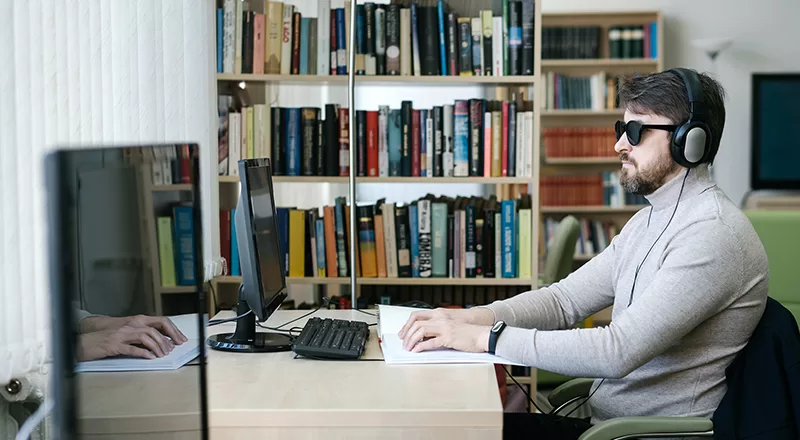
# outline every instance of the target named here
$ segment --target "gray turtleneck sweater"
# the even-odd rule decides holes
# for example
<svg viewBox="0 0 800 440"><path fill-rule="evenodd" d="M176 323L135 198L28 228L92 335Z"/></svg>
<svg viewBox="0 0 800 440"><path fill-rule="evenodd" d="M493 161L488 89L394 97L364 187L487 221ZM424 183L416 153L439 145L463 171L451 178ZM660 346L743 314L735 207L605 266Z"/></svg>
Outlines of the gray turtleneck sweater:
<svg viewBox="0 0 800 440"><path fill-rule="evenodd" d="M488 305L498 319L509 324L499 339L496 352L499 356L545 370L575 377L597 378L593 388L600 387L589 401L595 423L620 416L711 416L725 393L725 369L746 343L762 315L768 291L768 264L763 246L747 218L711 180L707 166L701 166L672 179L647 198L651 205L636 213L604 251L560 282ZM568 329L573 324L613 304L612 321L609 326L587 329ZM660 239L656 240L672 216L685 177L685 183L675 215ZM637 268L654 242L654 246L636 276Z"/></svg>

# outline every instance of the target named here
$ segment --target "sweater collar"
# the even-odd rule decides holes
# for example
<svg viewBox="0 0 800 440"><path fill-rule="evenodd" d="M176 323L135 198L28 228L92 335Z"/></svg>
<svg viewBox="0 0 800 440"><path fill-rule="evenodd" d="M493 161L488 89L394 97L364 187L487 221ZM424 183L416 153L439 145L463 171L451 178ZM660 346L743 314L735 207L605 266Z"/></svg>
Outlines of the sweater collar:
<svg viewBox="0 0 800 440"><path fill-rule="evenodd" d="M650 202L655 211L674 206L678 199L684 179L686 179L681 196L681 201L690 197L701 193L715 185L710 176L710 172L707 164L704 164L691 169L686 177L686 171L679 173L651 194L644 197Z"/></svg>

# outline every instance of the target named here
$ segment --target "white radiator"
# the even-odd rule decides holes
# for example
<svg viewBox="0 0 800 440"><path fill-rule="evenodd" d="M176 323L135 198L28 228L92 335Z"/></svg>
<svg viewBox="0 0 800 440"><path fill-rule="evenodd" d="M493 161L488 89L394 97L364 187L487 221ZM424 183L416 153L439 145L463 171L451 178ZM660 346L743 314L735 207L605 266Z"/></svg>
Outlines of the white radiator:
<svg viewBox="0 0 800 440"><path fill-rule="evenodd" d="M220 253L210 231L218 226L215 179L217 133L216 96L215 13L213 3L207 0L4 0L0 2L0 100L0 328L0 387L11 379L46 370L49 353L49 304L43 154L56 147L105 144L123 145L127 143L199 142L201 150L204 258L207 263Z"/></svg>

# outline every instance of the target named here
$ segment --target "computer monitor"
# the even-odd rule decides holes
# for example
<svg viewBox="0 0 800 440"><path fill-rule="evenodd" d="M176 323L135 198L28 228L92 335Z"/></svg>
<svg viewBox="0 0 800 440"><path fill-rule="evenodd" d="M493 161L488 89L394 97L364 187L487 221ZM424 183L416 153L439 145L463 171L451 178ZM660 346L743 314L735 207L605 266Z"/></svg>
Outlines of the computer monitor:
<svg viewBox="0 0 800 440"><path fill-rule="evenodd" d="M800 138L792 134L791 130L800 120L800 73L754 73L752 77L751 130L751 189L756 190L800 190L800 169L797 165L800 160Z"/></svg>
<svg viewBox="0 0 800 440"><path fill-rule="evenodd" d="M286 282L283 271L272 180L271 164L268 158L239 160L238 165L241 187L237 206L234 216L234 222L243 282L240 286L237 309L236 330L232 333L223 333L210 336L207 340L208 346L219 350L241 352L270 352L291 350L292 338L285 334L274 332L256 332L256 321L265 322L287 297Z"/></svg>
<svg viewBox="0 0 800 440"><path fill-rule="evenodd" d="M53 364L50 376L52 383L54 439L130 437L143 434L138 421L147 419L151 435L170 435L179 431L183 438L207 439L205 341L206 299L203 290L203 237L200 191L199 147L195 144L168 144L58 149L45 158L46 199L48 234ZM183 343L174 341L175 331L170 322L187 338Z"/></svg>

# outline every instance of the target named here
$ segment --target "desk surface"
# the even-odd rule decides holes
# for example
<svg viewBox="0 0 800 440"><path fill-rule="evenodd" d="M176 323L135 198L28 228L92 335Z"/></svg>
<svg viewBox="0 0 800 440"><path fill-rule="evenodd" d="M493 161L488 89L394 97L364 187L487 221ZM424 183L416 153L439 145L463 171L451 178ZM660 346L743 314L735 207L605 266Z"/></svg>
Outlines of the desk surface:
<svg viewBox="0 0 800 440"><path fill-rule="evenodd" d="M438 438L500 439L502 431L502 410L494 368L490 365L388 365L383 362L374 325L362 359L355 361L325 361L296 358L293 352L265 353L231 353L208 349L209 423L213 439L251 438L255 433L262 438L314 438L322 434L326 438ZM311 316L375 322L375 317L353 310L321 310ZM164 377L158 388L165 399L156 412L175 414L167 408L181 400L170 388L169 371ZM275 327L309 311L276 311L264 326ZM207 334L230 332L236 327L232 322L208 328ZM120 383L119 396L127 395L130 389L142 389L134 380ZM128 411L124 404L103 407L104 414ZM233 317L232 312L219 313L215 318ZM103 399L113 399L106 387ZM87 382L101 379L85 374ZM136 417L141 423L145 414L136 413ZM291 325L302 326L307 317Z"/></svg>

